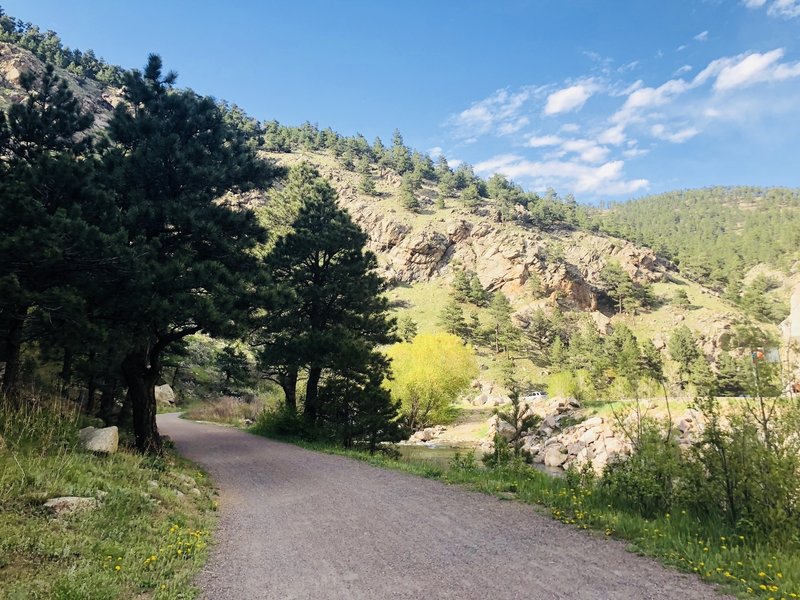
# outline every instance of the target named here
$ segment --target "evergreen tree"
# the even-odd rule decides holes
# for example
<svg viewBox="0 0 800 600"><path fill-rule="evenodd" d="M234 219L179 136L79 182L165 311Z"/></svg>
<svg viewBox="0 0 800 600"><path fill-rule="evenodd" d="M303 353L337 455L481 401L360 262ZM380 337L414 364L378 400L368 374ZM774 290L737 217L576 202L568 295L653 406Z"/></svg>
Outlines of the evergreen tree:
<svg viewBox="0 0 800 600"><path fill-rule="evenodd" d="M607 295L615 302L618 313L622 313L626 305L626 301L630 300L634 295L633 283L629 275L623 270L618 262L614 261L608 261L601 271L600 277L606 288Z"/></svg>
<svg viewBox="0 0 800 600"><path fill-rule="evenodd" d="M481 206L482 202L478 188L476 184L470 184L461 192L460 199L463 205L469 210L474 212L478 208Z"/></svg>
<svg viewBox="0 0 800 600"><path fill-rule="evenodd" d="M440 313L439 324L445 332L461 337L465 334L466 325L463 311L460 305L456 300L451 300Z"/></svg>
<svg viewBox="0 0 800 600"><path fill-rule="evenodd" d="M685 384L686 378L691 371L692 365L700 356L700 352L698 348L694 337L690 329L683 324L672 332L668 344L668 350L671 358L677 363L678 369L679 383L682 389Z"/></svg>
<svg viewBox="0 0 800 600"><path fill-rule="evenodd" d="M686 291L682 289L678 289L675 293L673 298L673 302L675 306L685 309L691 305L688 295Z"/></svg>
<svg viewBox="0 0 800 600"><path fill-rule="evenodd" d="M409 315L404 315L398 319L397 330L398 334L402 341L411 342L418 333L418 325Z"/></svg>
<svg viewBox="0 0 800 600"><path fill-rule="evenodd" d="M387 317L388 302L382 295L384 283L376 272L377 264L374 254L364 250L368 237L338 205L335 190L310 167L301 165L293 169L303 175L289 180L306 196L291 231L277 243L265 261L267 269L281 286L283 293L274 306L269 306L258 335L262 341L261 365L276 367L282 373L290 372L290 385L285 388L287 405L294 409L294 398L290 397L292 380L296 384L298 369L308 369L303 413L310 424L315 425L320 414L319 386L324 372L340 377L349 372L366 373L368 364L374 360L375 347L394 341L392 320Z"/></svg>
<svg viewBox="0 0 800 600"><path fill-rule="evenodd" d="M393 136L391 154L392 165L395 170L402 175L411 170L412 166L411 155L409 150L404 144L403 138L398 129L395 129Z"/></svg>
<svg viewBox="0 0 800 600"><path fill-rule="evenodd" d="M727 353L723 353L717 363L718 372L716 378L716 387L721 395L730 396L736 396L743 395L745 391L743 383L742 370L733 358Z"/></svg>
<svg viewBox="0 0 800 600"><path fill-rule="evenodd" d="M507 353L510 347L514 345L519 339L519 331L512 321L513 308L504 293L498 291L493 294L491 302L488 307L493 333L493 340L496 354L500 352L501 348Z"/></svg>
<svg viewBox="0 0 800 600"><path fill-rule="evenodd" d="M329 376L319 390L320 408L320 418L325 425L332 430L339 442L346 448L350 448L361 440L372 455L380 442L394 442L404 438L397 421L400 407L399 403L392 400L390 393L383 385L388 369L388 360L380 352L372 352L365 361L352 367L343 368Z"/></svg>
<svg viewBox="0 0 800 600"><path fill-rule="evenodd" d="M415 186L412 178L410 178L407 173L407 175L403 177L400 193L400 201L403 208L412 212L417 212L420 208L420 203L415 193Z"/></svg>
<svg viewBox="0 0 800 600"><path fill-rule="evenodd" d="M479 307L485 306L488 299L488 294L476 273L470 273L469 290L467 296L469 302Z"/></svg>
<svg viewBox="0 0 800 600"><path fill-rule="evenodd" d="M95 162L90 153L92 138L88 131L93 121L92 115L83 112L67 85L48 64L40 78L26 72L19 78L25 98L9 108L7 115L0 113L0 336L0 358L5 364L1 393L17 401L21 352L26 322L34 312L38 312L40 325L73 322L72 333L88 328L84 296L96 286L91 280L106 263L116 244L110 236L117 230L118 222L112 205L95 180ZM65 355L73 350L63 346L71 342L74 346L87 339L60 336Z"/></svg>
<svg viewBox="0 0 800 600"><path fill-rule="evenodd" d="M122 370L132 407L135 440L138 450L159 453L162 447L155 420L156 406L154 388L160 376L163 354L170 345L200 330L219 337L238 335L254 302L253 291L260 276L253 250L266 239L252 212L232 209L217 201L225 191L265 185L274 173L269 165L258 159L243 134L226 123L223 113L212 99L200 97L191 92L174 90L175 73L162 74L161 58L152 54L143 73L135 70L126 75L125 102L117 106L108 129L111 144L104 158L133 259L124 266L115 282L116 292L107 309L110 321L124 325L121 337L127 345Z"/></svg>
<svg viewBox="0 0 800 600"><path fill-rule="evenodd" d="M452 294L454 298L460 302L465 302L468 300L470 291L470 275L463 269L459 267L454 267L454 276L452 284Z"/></svg>
<svg viewBox="0 0 800 600"><path fill-rule="evenodd" d="M568 354L561 337L556 337L553 342L549 354L549 363L552 368L562 370L568 365Z"/></svg>
<svg viewBox="0 0 800 600"><path fill-rule="evenodd" d="M718 391L716 377L704 356L698 355L693 361L690 367L689 376L689 382L695 386L699 395L705 397L716 396Z"/></svg>

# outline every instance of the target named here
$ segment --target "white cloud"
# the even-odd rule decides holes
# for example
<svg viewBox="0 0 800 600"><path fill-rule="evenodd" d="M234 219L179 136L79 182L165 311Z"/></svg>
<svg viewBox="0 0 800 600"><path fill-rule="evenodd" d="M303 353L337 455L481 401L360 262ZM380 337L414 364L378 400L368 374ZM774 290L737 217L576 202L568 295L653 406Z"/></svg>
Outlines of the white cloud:
<svg viewBox="0 0 800 600"><path fill-rule="evenodd" d="M548 96L544 111L545 115L552 115L579 110L591 96L593 92L592 86L587 84L577 84L554 92Z"/></svg>
<svg viewBox="0 0 800 600"><path fill-rule="evenodd" d="M598 142L605 144L619 145L626 140L626 136L624 126L620 124L618 124L603 131L598 137Z"/></svg>
<svg viewBox="0 0 800 600"><path fill-rule="evenodd" d="M674 131L668 131L666 127L662 124L656 124L651 129L651 133L656 138L674 143L682 143L694 137L700 133L699 129L692 127L687 127Z"/></svg>
<svg viewBox="0 0 800 600"><path fill-rule="evenodd" d="M767 12L768 16L779 17L790 19L800 16L800 0L770 0ZM743 0L743 4L747 7L753 9L759 9L768 4L767 0Z"/></svg>
<svg viewBox="0 0 800 600"><path fill-rule="evenodd" d="M704 42L708 40L709 31L707 30L706 30L699 33L692 38L697 41Z"/></svg>
<svg viewBox="0 0 800 600"><path fill-rule="evenodd" d="M599 145L592 140L582 139L568 140L562 143L561 147L565 152L577 154L582 161L589 163L596 163L604 161L607 157L609 152L608 148Z"/></svg>
<svg viewBox="0 0 800 600"><path fill-rule="evenodd" d="M502 154L475 165L475 172L488 176L494 173L500 173L512 179L524 179L533 180L541 186L549 185L559 189L564 189L579 194L594 194L608 196L630 194L648 187L650 181L643 179L625 180L623 171L624 161L609 161L597 166L588 165L572 161L549 160L541 161L532 161L513 154Z"/></svg>
<svg viewBox="0 0 800 600"><path fill-rule="evenodd" d="M429 149L427 150L428 154L432 159L436 159L443 155L443 150L440 146L436 146Z"/></svg>
<svg viewBox="0 0 800 600"><path fill-rule="evenodd" d="M560 127L559 131L569 133L574 133L580 131L580 126L575 123L566 123Z"/></svg>
<svg viewBox="0 0 800 600"><path fill-rule="evenodd" d="M636 147L633 147L622 152L624 157L629 159L638 157L643 156L649 153L649 150Z"/></svg>
<svg viewBox="0 0 800 600"><path fill-rule="evenodd" d="M455 126L457 136L469 138L494 132L503 135L519 130L527 124L527 117L521 114L527 101L532 98L533 92L532 88L525 88L513 93L506 89L499 89L490 96L480 101L474 103L468 108L449 119L449 123Z"/></svg>
<svg viewBox="0 0 800 600"><path fill-rule="evenodd" d="M515 133L529 124L530 122L529 118L525 116L522 116L512 121L507 121L499 124L497 128L497 133L500 135L509 135Z"/></svg>
<svg viewBox="0 0 800 600"><path fill-rule="evenodd" d="M765 82L778 81L800 76L800 62L792 63L779 63L784 54L782 47L768 52L762 53L755 52L732 58L718 60L709 65L708 69L717 69L717 74L714 89L718 91L724 91Z"/></svg>
<svg viewBox="0 0 800 600"><path fill-rule="evenodd" d="M534 135L529 138L526 145L533 148L537 148L544 147L560 145L563 141L560 137L553 135L536 136Z"/></svg>
<svg viewBox="0 0 800 600"><path fill-rule="evenodd" d="M678 76L687 73L691 71L693 67L690 65L686 64L677 69L673 74L673 76Z"/></svg>

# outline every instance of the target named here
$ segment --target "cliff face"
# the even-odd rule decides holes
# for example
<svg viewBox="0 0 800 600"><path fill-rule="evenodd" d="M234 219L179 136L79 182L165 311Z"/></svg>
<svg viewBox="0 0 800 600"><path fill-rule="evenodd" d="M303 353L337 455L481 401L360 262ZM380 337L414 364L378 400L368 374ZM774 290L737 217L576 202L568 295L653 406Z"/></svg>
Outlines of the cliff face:
<svg viewBox="0 0 800 600"><path fill-rule="evenodd" d="M455 265L476 272L484 288L490 291L501 291L513 299L521 301L532 293L528 281L535 276L545 293L576 309L597 310L600 287L600 272L608 261L615 260L637 281L657 282L663 280L670 266L651 251L622 240L569 229L545 231L512 223L501 223L484 214L474 214L460 208L456 199L449 200L450 208L438 210L424 209L415 215L399 207L396 196L399 179L392 173L375 169L374 174L381 197L368 198L357 191L357 175L340 167L327 155L309 154L270 154L270 158L287 165L306 160L314 164L336 187L343 205L369 236L369 246L378 256L386 277L392 281L409 284L451 277ZM423 201L433 191L423 188L420 193Z"/></svg>

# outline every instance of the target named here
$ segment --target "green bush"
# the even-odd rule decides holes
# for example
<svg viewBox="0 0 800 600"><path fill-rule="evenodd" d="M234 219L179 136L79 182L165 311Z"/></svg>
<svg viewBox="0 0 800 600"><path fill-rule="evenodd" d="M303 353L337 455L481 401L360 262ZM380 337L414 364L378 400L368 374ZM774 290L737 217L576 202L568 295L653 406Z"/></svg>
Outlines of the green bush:
<svg viewBox="0 0 800 600"><path fill-rule="evenodd" d="M616 506L632 510L647 518L651 518L671 511L679 494L679 489L683 475L689 468L678 446L673 440L668 438L657 424L648 421L642 424L640 437L636 440L632 454L610 462L604 472L600 484Z"/></svg>

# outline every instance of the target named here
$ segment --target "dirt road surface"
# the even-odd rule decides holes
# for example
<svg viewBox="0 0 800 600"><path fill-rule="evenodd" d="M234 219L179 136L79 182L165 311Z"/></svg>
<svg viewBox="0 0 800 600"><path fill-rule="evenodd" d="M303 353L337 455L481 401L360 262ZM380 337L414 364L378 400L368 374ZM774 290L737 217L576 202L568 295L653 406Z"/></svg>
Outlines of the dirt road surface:
<svg viewBox="0 0 800 600"><path fill-rule="evenodd" d="M197 581L206 600L305 599L313 600L450 599L466 600L557 599L700 599L721 597L696 578L668 570L652 560L626 552L624 544L566 526L524 504L507 501L403 473L380 469L351 459L313 452L230 428L181 420L175 415L159 416L160 431L170 436L182 454L206 467L220 488L220 524L210 558Z"/></svg>

